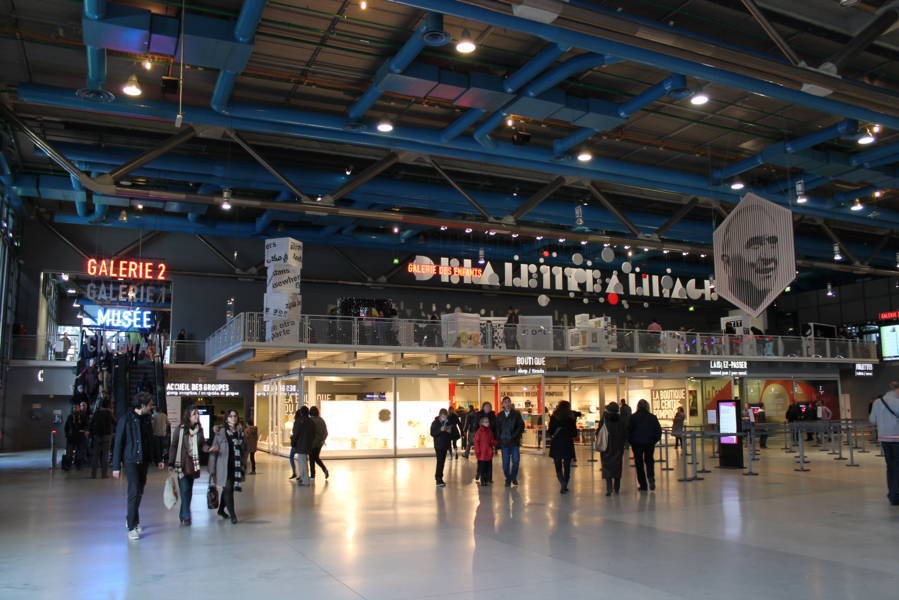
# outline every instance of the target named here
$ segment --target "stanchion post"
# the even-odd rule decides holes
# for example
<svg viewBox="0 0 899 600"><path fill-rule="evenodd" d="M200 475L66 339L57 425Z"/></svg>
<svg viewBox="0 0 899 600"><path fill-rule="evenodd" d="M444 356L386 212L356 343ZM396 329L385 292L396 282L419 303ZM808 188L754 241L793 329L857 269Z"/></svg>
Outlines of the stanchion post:
<svg viewBox="0 0 899 600"><path fill-rule="evenodd" d="M843 456L842 432L841 430L842 426L842 422L838 422L840 423L834 425L836 429L835 435L833 435L838 452L838 456L833 459L839 461L847 460L847 458Z"/></svg>
<svg viewBox="0 0 899 600"><path fill-rule="evenodd" d="M858 444L859 436L856 436L856 441L858 445L857 449L859 453L870 453L870 451L866 448L864 443L865 441L864 434L861 438L862 442ZM868 428L869 426L865 423L862 427Z"/></svg>
<svg viewBox="0 0 899 600"><path fill-rule="evenodd" d="M695 480L703 480L704 478L698 475L698 471L697 468L698 462L696 459L696 431L691 432L691 451L693 456L692 461L693 472L692 479Z"/></svg>
<svg viewBox="0 0 899 600"><path fill-rule="evenodd" d="M753 430L750 425L747 438L748 444L748 470L742 474L745 476L758 476L758 473L753 471L753 464L755 455Z"/></svg>
<svg viewBox="0 0 899 600"><path fill-rule="evenodd" d="M799 428L799 468L794 469L794 471L803 472L810 471L805 466L806 462L805 457L805 447L804 440L805 436L802 435L803 432Z"/></svg>
<svg viewBox="0 0 899 600"><path fill-rule="evenodd" d="M878 452L875 456L878 457L883 457L883 446L879 442L879 433L876 425L872 425L872 429L873 441L877 444Z"/></svg>
<svg viewBox="0 0 899 600"><path fill-rule="evenodd" d="M793 448L792 437L789 423L785 422L784 425L784 453L792 453L796 451Z"/></svg>
<svg viewBox="0 0 899 600"><path fill-rule="evenodd" d="M663 459L664 466L659 470L664 471L670 471L674 470L670 465L669 458L668 431L664 430L665 439L664 452L664 461Z"/></svg>
<svg viewBox="0 0 899 600"><path fill-rule="evenodd" d="M56 435L56 430L51 430L50 435L51 456L51 460L50 469L54 471L57 467L57 458Z"/></svg>
<svg viewBox="0 0 899 600"><path fill-rule="evenodd" d="M855 448L853 442L852 428L852 424L847 424L848 433L849 439L849 463L845 466L850 467L857 467L860 465L854 461L854 452Z"/></svg>
<svg viewBox="0 0 899 600"><path fill-rule="evenodd" d="M595 457L595 448L596 442L597 432L598 431L594 430L593 439L590 443L591 454L591 458L586 461L588 462L597 462L597 459Z"/></svg>
<svg viewBox="0 0 899 600"><path fill-rule="evenodd" d="M686 482L693 481L687 475L687 461L686 444L682 442L681 446L682 452L682 456L680 462L681 463L682 477L677 480L681 482Z"/></svg>
<svg viewBox="0 0 899 600"><path fill-rule="evenodd" d="M704 430L699 432L700 438L700 446L701 466L700 473L710 473L711 471L706 468L706 455L704 447L705 434Z"/></svg>

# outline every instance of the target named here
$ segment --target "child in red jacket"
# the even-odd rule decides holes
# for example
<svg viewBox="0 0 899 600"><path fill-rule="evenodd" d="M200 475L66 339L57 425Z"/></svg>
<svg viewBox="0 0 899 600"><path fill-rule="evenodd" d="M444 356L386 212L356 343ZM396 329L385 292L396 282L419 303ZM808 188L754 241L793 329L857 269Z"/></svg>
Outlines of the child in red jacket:
<svg viewBox="0 0 899 600"><path fill-rule="evenodd" d="M487 486L488 482L492 480L492 460L497 442L491 429L489 420L485 417L480 420L480 426L476 431L473 444L477 461L477 468L478 478L482 486Z"/></svg>

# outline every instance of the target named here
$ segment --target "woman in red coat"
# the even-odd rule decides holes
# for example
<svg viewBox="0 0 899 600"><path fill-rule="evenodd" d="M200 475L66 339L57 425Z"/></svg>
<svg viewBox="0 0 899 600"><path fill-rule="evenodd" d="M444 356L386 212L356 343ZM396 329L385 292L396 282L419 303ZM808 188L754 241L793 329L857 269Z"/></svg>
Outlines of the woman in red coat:
<svg viewBox="0 0 899 600"><path fill-rule="evenodd" d="M477 472L480 485L487 486L492 479L492 462L497 441L490 426L490 420L485 416L480 419L480 425L475 434L473 444L477 461Z"/></svg>

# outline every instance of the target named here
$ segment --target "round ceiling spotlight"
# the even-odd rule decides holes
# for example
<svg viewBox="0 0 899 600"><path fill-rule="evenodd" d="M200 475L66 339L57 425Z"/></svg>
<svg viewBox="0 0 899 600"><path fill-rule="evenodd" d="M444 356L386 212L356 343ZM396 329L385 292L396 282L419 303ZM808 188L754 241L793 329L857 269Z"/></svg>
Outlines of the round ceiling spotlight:
<svg viewBox="0 0 899 600"><path fill-rule="evenodd" d="M122 89L123 93L129 96L134 97L140 96L142 92L139 81L136 75L132 73L129 77Z"/></svg>
<svg viewBox="0 0 899 600"><path fill-rule="evenodd" d="M699 106L706 104L709 100L709 96L701 92L699 92L692 95L690 99L690 103L694 105Z"/></svg>
<svg viewBox="0 0 899 600"><path fill-rule="evenodd" d="M462 54L469 54L475 51L477 47L468 30L466 29L462 31L462 35L456 45L456 51Z"/></svg>
<svg viewBox="0 0 899 600"><path fill-rule="evenodd" d="M593 157L592 153L586 149L581 149L577 155L577 160L580 162L589 162Z"/></svg>
<svg viewBox="0 0 899 600"><path fill-rule="evenodd" d="M859 211L864 209L864 206L859 198L854 199L854 203L850 206L850 210L855 211Z"/></svg>
<svg viewBox="0 0 899 600"><path fill-rule="evenodd" d="M745 188L745 184L740 180L738 179L731 182L730 187L733 190L738 191L736 190L741 190Z"/></svg>
<svg viewBox="0 0 899 600"><path fill-rule="evenodd" d="M394 126L392 122L388 120L384 119L379 122L376 127L379 132L386 133L392 132L394 130Z"/></svg>

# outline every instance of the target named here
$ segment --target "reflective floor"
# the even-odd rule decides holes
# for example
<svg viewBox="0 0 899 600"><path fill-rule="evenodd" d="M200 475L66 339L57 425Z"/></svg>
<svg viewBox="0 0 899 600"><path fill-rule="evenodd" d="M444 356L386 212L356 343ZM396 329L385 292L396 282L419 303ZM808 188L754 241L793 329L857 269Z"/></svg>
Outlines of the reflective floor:
<svg viewBox="0 0 899 600"><path fill-rule="evenodd" d="M177 509L166 512L161 500L162 473L152 474L142 509L143 539L127 541L124 525L124 481L88 479L88 472L48 472L45 453L0 454L0 598L181 598L438 599L669 598L896 599L899 582L899 509L886 503L883 461L872 454L856 455L861 467L851 468L823 452L812 451L809 473L794 473L793 456L772 448L764 454L757 477L744 477L741 471L712 469L703 482L679 483L678 470L661 473L657 492L640 494L628 477L619 496L606 499L596 463L582 461L574 471L572 493L560 497L549 459L531 455L523 456L520 488L472 486L475 461L449 462L446 489L433 487L433 460L423 458L331 461L331 478L304 489L290 483L288 462L260 453L259 470L237 497L239 524L222 521L205 508L205 478L196 484L192 528L179 527Z"/></svg>

